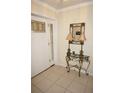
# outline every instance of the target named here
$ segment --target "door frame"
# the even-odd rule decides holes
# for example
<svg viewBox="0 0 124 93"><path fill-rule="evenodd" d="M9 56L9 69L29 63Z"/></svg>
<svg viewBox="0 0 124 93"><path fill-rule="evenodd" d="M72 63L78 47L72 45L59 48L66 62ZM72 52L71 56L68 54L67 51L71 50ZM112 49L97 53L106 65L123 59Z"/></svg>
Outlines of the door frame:
<svg viewBox="0 0 124 93"><path fill-rule="evenodd" d="M48 26L48 24L53 24L53 49L54 47L53 52L54 52L53 55L54 53L53 57L54 55L54 60L50 63L52 64L56 64L58 60L58 40L57 27L57 22L58 21L54 20L47 19L47 25ZM46 30L48 31L48 29ZM48 33L50 32L46 32ZM49 37L49 34L48 35ZM47 27L47 28L48 28L48 27Z"/></svg>

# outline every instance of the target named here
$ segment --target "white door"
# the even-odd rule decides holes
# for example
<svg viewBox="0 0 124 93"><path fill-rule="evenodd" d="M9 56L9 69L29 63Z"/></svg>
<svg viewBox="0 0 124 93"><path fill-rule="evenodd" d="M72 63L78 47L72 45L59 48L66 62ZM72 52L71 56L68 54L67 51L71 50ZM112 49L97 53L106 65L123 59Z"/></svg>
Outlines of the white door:
<svg viewBox="0 0 124 93"><path fill-rule="evenodd" d="M31 34L31 76L34 76L39 73L46 69L50 66L49 59L49 53L48 48L49 50L48 44L48 40L47 25L47 21L45 19L34 17L32 15L32 20L36 20L38 21L45 22L45 32L41 33L42 32L36 32L32 31Z"/></svg>

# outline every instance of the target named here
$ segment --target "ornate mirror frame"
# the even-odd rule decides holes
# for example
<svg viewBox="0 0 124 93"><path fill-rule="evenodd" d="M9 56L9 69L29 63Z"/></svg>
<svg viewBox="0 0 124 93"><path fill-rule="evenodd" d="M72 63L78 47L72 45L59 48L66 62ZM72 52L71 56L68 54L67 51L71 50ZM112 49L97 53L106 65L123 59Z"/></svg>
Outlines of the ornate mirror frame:
<svg viewBox="0 0 124 93"><path fill-rule="evenodd" d="M72 41L74 42L78 42L82 41L82 37L84 41L84 37L82 36L84 36L85 28L85 23L72 23L74 24L70 24L70 31L72 34Z"/></svg>

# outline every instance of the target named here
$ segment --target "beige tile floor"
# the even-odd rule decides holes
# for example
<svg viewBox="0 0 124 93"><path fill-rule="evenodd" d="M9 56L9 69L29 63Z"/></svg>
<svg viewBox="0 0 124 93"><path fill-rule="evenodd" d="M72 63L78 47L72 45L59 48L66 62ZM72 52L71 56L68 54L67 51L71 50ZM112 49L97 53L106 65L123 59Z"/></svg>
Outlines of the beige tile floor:
<svg viewBox="0 0 124 93"><path fill-rule="evenodd" d="M73 70L72 69L69 73L67 72L65 67L54 65L56 66L54 66L50 68L46 71L40 74L33 78L32 77L31 84L32 82L31 90L32 92L30 93L93 93L93 77L91 76L86 76L85 74L81 74L81 77L78 76L78 72Z"/></svg>

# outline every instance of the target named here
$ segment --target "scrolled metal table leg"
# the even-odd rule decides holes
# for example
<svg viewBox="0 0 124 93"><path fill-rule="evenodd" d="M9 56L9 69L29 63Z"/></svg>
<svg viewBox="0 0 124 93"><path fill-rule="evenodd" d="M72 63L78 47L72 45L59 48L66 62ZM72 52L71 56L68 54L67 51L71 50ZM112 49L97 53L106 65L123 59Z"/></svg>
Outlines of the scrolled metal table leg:
<svg viewBox="0 0 124 93"><path fill-rule="evenodd" d="M88 70L90 64L90 60L88 58L88 65L86 69L86 75L89 75Z"/></svg>
<svg viewBox="0 0 124 93"><path fill-rule="evenodd" d="M68 56L67 58L66 56L67 68L67 72L70 72L69 60Z"/></svg>
<svg viewBox="0 0 124 93"><path fill-rule="evenodd" d="M79 78L81 75L81 71L83 63L83 61L81 59L79 62Z"/></svg>

